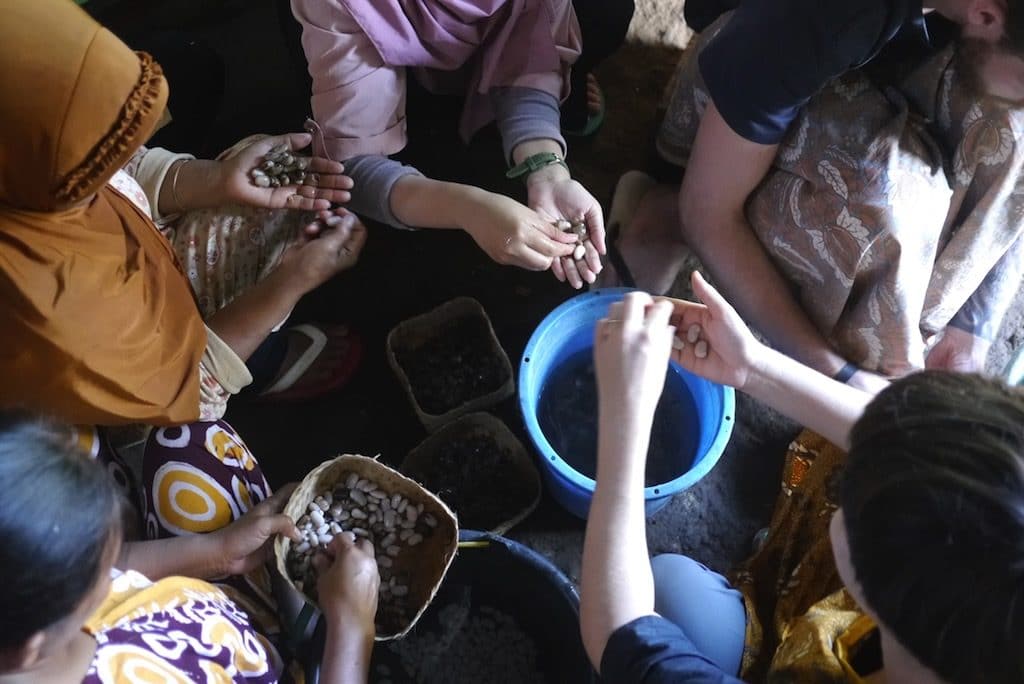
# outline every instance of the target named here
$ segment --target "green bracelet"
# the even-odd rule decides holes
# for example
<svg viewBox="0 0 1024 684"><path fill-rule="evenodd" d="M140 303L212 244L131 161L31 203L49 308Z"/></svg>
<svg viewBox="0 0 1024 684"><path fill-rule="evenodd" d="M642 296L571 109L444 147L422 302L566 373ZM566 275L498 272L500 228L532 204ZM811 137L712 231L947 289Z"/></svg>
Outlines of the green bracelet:
<svg viewBox="0 0 1024 684"><path fill-rule="evenodd" d="M564 167L568 172L569 168L562 157L555 153L551 152L542 152L528 157L518 164L510 169L506 172L506 178L513 179L523 177L543 168L551 165L558 164Z"/></svg>

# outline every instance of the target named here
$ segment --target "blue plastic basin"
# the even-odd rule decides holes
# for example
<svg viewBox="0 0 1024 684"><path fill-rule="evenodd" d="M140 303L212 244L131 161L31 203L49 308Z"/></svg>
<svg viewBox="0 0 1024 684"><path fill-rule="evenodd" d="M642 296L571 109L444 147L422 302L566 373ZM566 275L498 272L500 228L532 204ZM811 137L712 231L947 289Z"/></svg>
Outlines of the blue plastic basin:
<svg viewBox="0 0 1024 684"><path fill-rule="evenodd" d="M555 309L541 322L529 340L519 367L519 403L530 439L540 455L543 466L541 470L550 493L563 507L580 518L586 518L596 481L575 470L554 449L541 430L537 415L537 407L546 382L560 364L580 351L592 348L596 322L607 314L608 307L631 289L611 288L588 292L570 299ZM734 389L705 380L686 371L673 362L672 369L680 375L691 400L680 403L694 407L695 416L679 416L680 420L692 424L698 432L694 454L689 469L671 480L645 489L646 512L649 516L664 507L674 495L694 485L709 472L719 459L731 435L735 410Z"/></svg>

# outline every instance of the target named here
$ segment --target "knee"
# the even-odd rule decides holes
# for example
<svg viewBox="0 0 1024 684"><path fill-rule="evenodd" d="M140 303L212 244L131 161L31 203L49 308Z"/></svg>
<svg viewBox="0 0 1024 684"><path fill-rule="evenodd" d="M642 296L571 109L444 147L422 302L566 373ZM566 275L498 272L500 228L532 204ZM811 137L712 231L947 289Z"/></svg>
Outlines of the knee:
<svg viewBox="0 0 1024 684"><path fill-rule="evenodd" d="M687 556L679 554L660 554L651 559L652 573L655 581L656 591L658 587L681 583L688 583L692 577L701 577L710 572L705 566Z"/></svg>

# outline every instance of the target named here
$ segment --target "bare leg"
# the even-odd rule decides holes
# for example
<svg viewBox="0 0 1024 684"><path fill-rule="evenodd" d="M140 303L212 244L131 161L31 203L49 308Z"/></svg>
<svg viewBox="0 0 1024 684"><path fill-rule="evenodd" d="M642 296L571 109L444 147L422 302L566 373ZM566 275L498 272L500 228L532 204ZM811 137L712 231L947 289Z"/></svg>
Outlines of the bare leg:
<svg viewBox="0 0 1024 684"><path fill-rule="evenodd" d="M635 279L638 288L656 294L662 294L670 289L689 252L684 244L680 230L677 200L678 186L664 185L654 186L643 196L632 215L623 218L624 223L618 237L616 245ZM602 279L604 285L621 284L620 277L609 267L602 273L610 276Z"/></svg>
<svg viewBox="0 0 1024 684"><path fill-rule="evenodd" d="M724 296L751 326L765 334L773 346L799 361L827 375L832 375L844 365L845 360L834 352L792 295L789 285L773 263L747 221L741 210L728 220L693 220L683 223L684 238L697 255Z"/></svg>

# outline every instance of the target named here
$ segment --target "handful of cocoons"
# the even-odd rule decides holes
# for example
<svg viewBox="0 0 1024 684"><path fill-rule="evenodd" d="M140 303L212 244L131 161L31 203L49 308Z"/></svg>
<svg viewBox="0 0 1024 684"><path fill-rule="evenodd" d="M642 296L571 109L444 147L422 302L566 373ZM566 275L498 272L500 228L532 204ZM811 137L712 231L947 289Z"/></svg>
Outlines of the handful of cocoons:
<svg viewBox="0 0 1024 684"><path fill-rule="evenodd" d="M293 155L287 145L283 143L275 146L265 154L260 165L251 169L249 174L251 183L258 187L280 187L295 184L318 185L319 178L317 174L309 172L311 157L297 156Z"/></svg>
<svg viewBox="0 0 1024 684"><path fill-rule="evenodd" d="M708 345L706 340L699 338L702 331L700 324L695 323L690 325L686 332L686 342L679 336L678 331L672 342L673 349L678 350L684 349L687 342L694 345L694 353L696 357L702 359L707 357L708 351Z"/></svg>
<svg viewBox="0 0 1024 684"><path fill-rule="evenodd" d="M585 243L588 233L585 223L581 218L573 222L564 219L560 219L553 223L560 230L564 232L571 232L576 235L578 243L572 254L573 259L577 261L582 260L586 254Z"/></svg>

